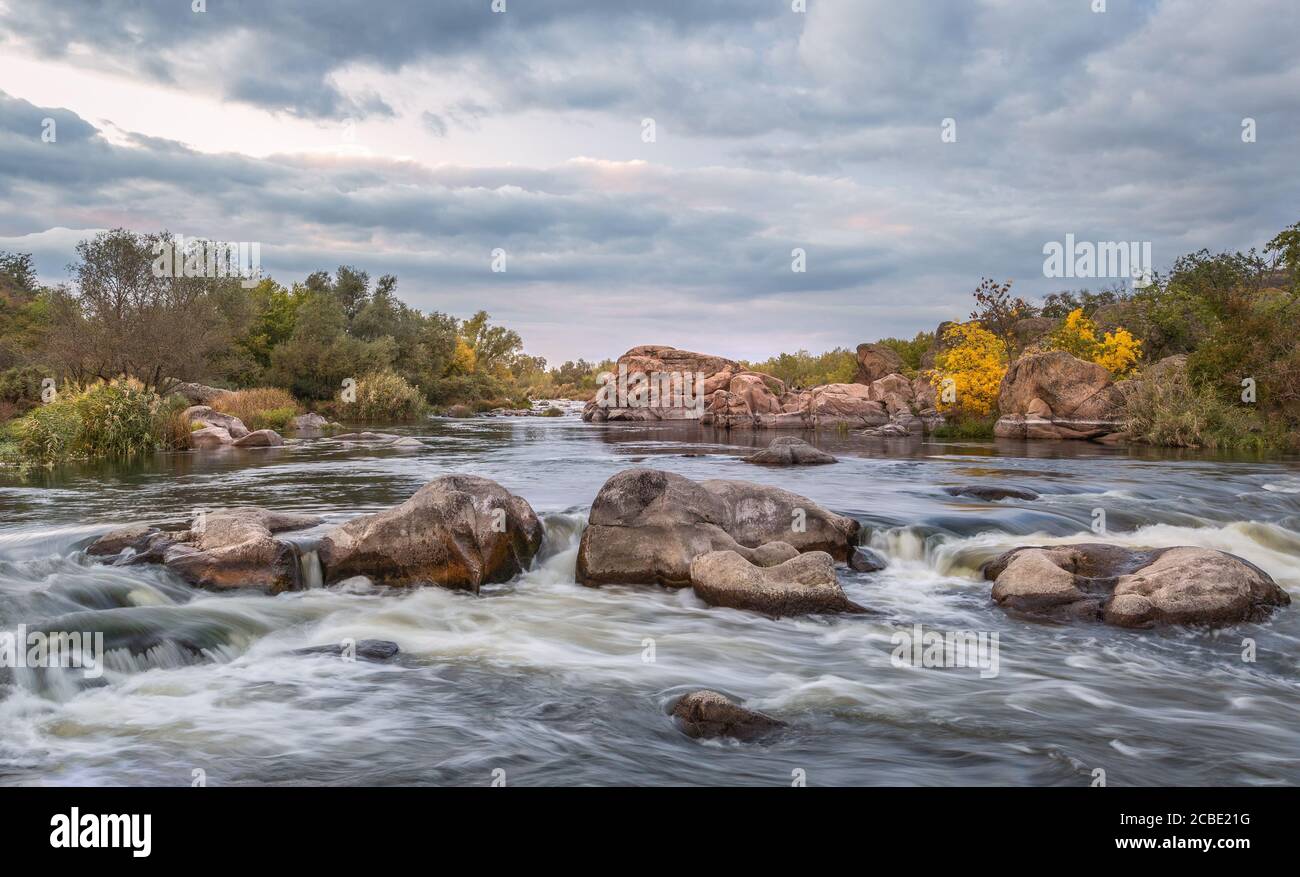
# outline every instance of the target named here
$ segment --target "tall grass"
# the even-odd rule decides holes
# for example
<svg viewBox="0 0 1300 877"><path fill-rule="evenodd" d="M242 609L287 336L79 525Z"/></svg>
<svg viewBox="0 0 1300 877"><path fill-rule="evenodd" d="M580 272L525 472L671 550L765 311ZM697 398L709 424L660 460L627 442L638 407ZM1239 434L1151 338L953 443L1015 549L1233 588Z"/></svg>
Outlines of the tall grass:
<svg viewBox="0 0 1300 877"><path fill-rule="evenodd" d="M15 453L23 463L49 466L62 461L103 457L125 458L155 450L160 446L158 416L160 409L166 410L158 396L134 381L119 379L83 387L66 386L55 400L36 409L13 423L9 429Z"/></svg>
<svg viewBox="0 0 1300 877"><path fill-rule="evenodd" d="M217 411L237 417L251 430L268 429L283 430L298 412L299 406L293 396L284 389L264 387L225 392L213 399L211 406Z"/></svg>
<svg viewBox="0 0 1300 877"><path fill-rule="evenodd" d="M1265 452L1295 448L1296 436L1287 432L1284 427L1265 419L1257 410L1225 401L1212 386L1196 386L1183 371L1172 371L1135 382L1126 399L1126 431L1133 440L1160 446Z"/></svg>

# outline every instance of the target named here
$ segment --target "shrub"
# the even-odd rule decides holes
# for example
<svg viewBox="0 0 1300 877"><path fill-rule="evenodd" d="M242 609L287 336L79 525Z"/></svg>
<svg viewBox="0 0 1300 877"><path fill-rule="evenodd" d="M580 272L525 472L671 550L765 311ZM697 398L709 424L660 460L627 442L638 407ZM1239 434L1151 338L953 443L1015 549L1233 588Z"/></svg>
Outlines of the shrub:
<svg viewBox="0 0 1300 877"><path fill-rule="evenodd" d="M1163 446L1196 448L1269 450L1293 444L1296 438L1270 427L1257 411L1224 401L1211 386L1195 386L1186 373L1179 370L1170 371L1135 382L1126 399L1126 430L1133 440Z"/></svg>
<svg viewBox="0 0 1300 877"><path fill-rule="evenodd" d="M76 446L81 427L81 420L71 400L59 400L37 409L15 423L16 429L15 445L18 456L24 461L48 466L76 456Z"/></svg>
<svg viewBox="0 0 1300 877"><path fill-rule="evenodd" d="M931 434L933 438L952 440L985 440L994 438L994 428L997 418L992 416L978 417L972 417L957 415L947 419L944 424L935 428Z"/></svg>
<svg viewBox="0 0 1300 877"><path fill-rule="evenodd" d="M1142 342L1133 337L1127 330L1121 327L1098 338L1096 324L1084 314L1082 308L1077 308L1068 314L1064 321L1046 340L1044 345L1046 349L1063 350L1081 359L1095 363L1105 368L1116 378L1126 377L1132 372L1140 359Z"/></svg>
<svg viewBox="0 0 1300 877"><path fill-rule="evenodd" d="M936 390L939 410L946 414L953 412L960 415L978 417L991 414L996 411L1001 380L1007 369L1007 346L999 337L975 322L953 325L945 331L944 338L948 346L937 354L930 379ZM952 393L947 393L943 382L949 379L953 380Z"/></svg>
<svg viewBox="0 0 1300 877"><path fill-rule="evenodd" d="M384 370L361 376L355 388L355 400L350 402L339 401L339 409L345 417L358 420L382 422L403 421L417 419L425 413L426 405L423 393L391 370Z"/></svg>
<svg viewBox="0 0 1300 877"><path fill-rule="evenodd" d="M0 402L7 402L18 409L32 407L41 402L42 383L45 378L51 376L49 371L36 366L27 366L8 369L0 373Z"/></svg>
<svg viewBox="0 0 1300 877"><path fill-rule="evenodd" d="M298 412L298 404L291 394L281 388L255 388L222 393L212 400L211 406L217 411L237 417L251 430L267 429L282 430Z"/></svg>
<svg viewBox="0 0 1300 877"><path fill-rule="evenodd" d="M116 380L111 382L92 385L71 400L80 419L80 431L76 441L76 455L80 457L128 457L156 449L157 445L154 417L160 402L158 396L133 380Z"/></svg>

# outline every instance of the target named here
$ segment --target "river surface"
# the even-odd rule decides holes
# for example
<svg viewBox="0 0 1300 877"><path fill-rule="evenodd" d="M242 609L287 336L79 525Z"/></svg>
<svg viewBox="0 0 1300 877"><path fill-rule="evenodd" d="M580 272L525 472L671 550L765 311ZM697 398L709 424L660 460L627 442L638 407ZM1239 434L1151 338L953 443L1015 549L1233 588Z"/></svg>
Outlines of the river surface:
<svg viewBox="0 0 1300 877"><path fill-rule="evenodd" d="M106 632L107 668L98 680L77 669L0 669L0 784L491 784L577 784L946 785L1268 785L1300 783L1300 601L1266 621L1222 630L1125 631L1092 624L1053 625L1009 617L993 605L979 565L1014 545L1101 540L1090 529L1103 508L1110 541L1133 546L1198 545L1230 551L1254 562L1300 599L1300 464L1068 443L944 443L823 433L814 442L841 458L835 466L765 469L739 459L773 434L729 436L700 426L592 426L571 416L434 421L394 431L419 437L424 447L406 452L311 438L279 449L162 454L130 465L87 466L25 476L0 471L0 631L25 625ZM96 535L129 522L185 521L202 509L249 504L323 514L331 523L398 504L435 476L453 471L488 476L529 501L547 525L543 551L529 572L475 595L438 589L386 590L354 584L272 595L198 592L158 568L92 563L82 549ZM573 583L577 542L592 500L608 476L632 465L654 466L695 478L737 478L778 485L863 522L863 539L890 561L879 574L840 573L849 596L880 615L775 620L703 604L690 592L642 586L587 588ZM680 734L666 712L677 695L699 686L717 689L788 723L777 735L758 743L700 742ZM927 630L981 632L998 637L998 670L897 666L894 635L920 624ZM293 652L346 639L391 639L402 651L388 664ZM1039 491L1039 500L988 502L948 496L945 485L1007 484Z"/></svg>

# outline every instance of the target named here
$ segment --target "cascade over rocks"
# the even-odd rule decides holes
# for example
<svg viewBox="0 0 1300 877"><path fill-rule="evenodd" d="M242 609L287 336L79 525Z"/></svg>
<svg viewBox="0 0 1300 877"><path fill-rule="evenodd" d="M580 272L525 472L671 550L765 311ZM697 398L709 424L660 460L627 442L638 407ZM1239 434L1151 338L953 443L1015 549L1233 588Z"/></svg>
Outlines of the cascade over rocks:
<svg viewBox="0 0 1300 877"><path fill-rule="evenodd" d="M690 564L697 556L713 551L733 551L749 562L761 563L768 543L787 542L797 552L825 551L838 560L846 560L856 543L859 527L856 521L830 512L808 499L778 488L742 481L716 480L696 482L674 473L644 468L631 468L615 474L604 484L593 503L589 523L582 536L578 554L576 576L581 584L658 584L679 588L691 584Z"/></svg>

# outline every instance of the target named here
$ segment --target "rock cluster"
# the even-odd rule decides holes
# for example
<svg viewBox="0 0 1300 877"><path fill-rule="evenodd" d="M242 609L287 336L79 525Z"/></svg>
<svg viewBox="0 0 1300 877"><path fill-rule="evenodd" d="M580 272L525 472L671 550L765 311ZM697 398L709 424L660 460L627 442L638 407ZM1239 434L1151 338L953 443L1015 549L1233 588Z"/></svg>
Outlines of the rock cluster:
<svg viewBox="0 0 1300 877"><path fill-rule="evenodd" d="M1141 628L1165 625L1222 625L1265 618L1275 607L1290 604L1289 595L1265 572L1242 558L1217 550L1194 547L1178 547L1143 551L1107 544L1089 543L1046 547L1023 547L1007 552L986 566L983 575L994 582L992 593L995 603L1007 610L1059 620L1096 620L1122 627Z"/></svg>

